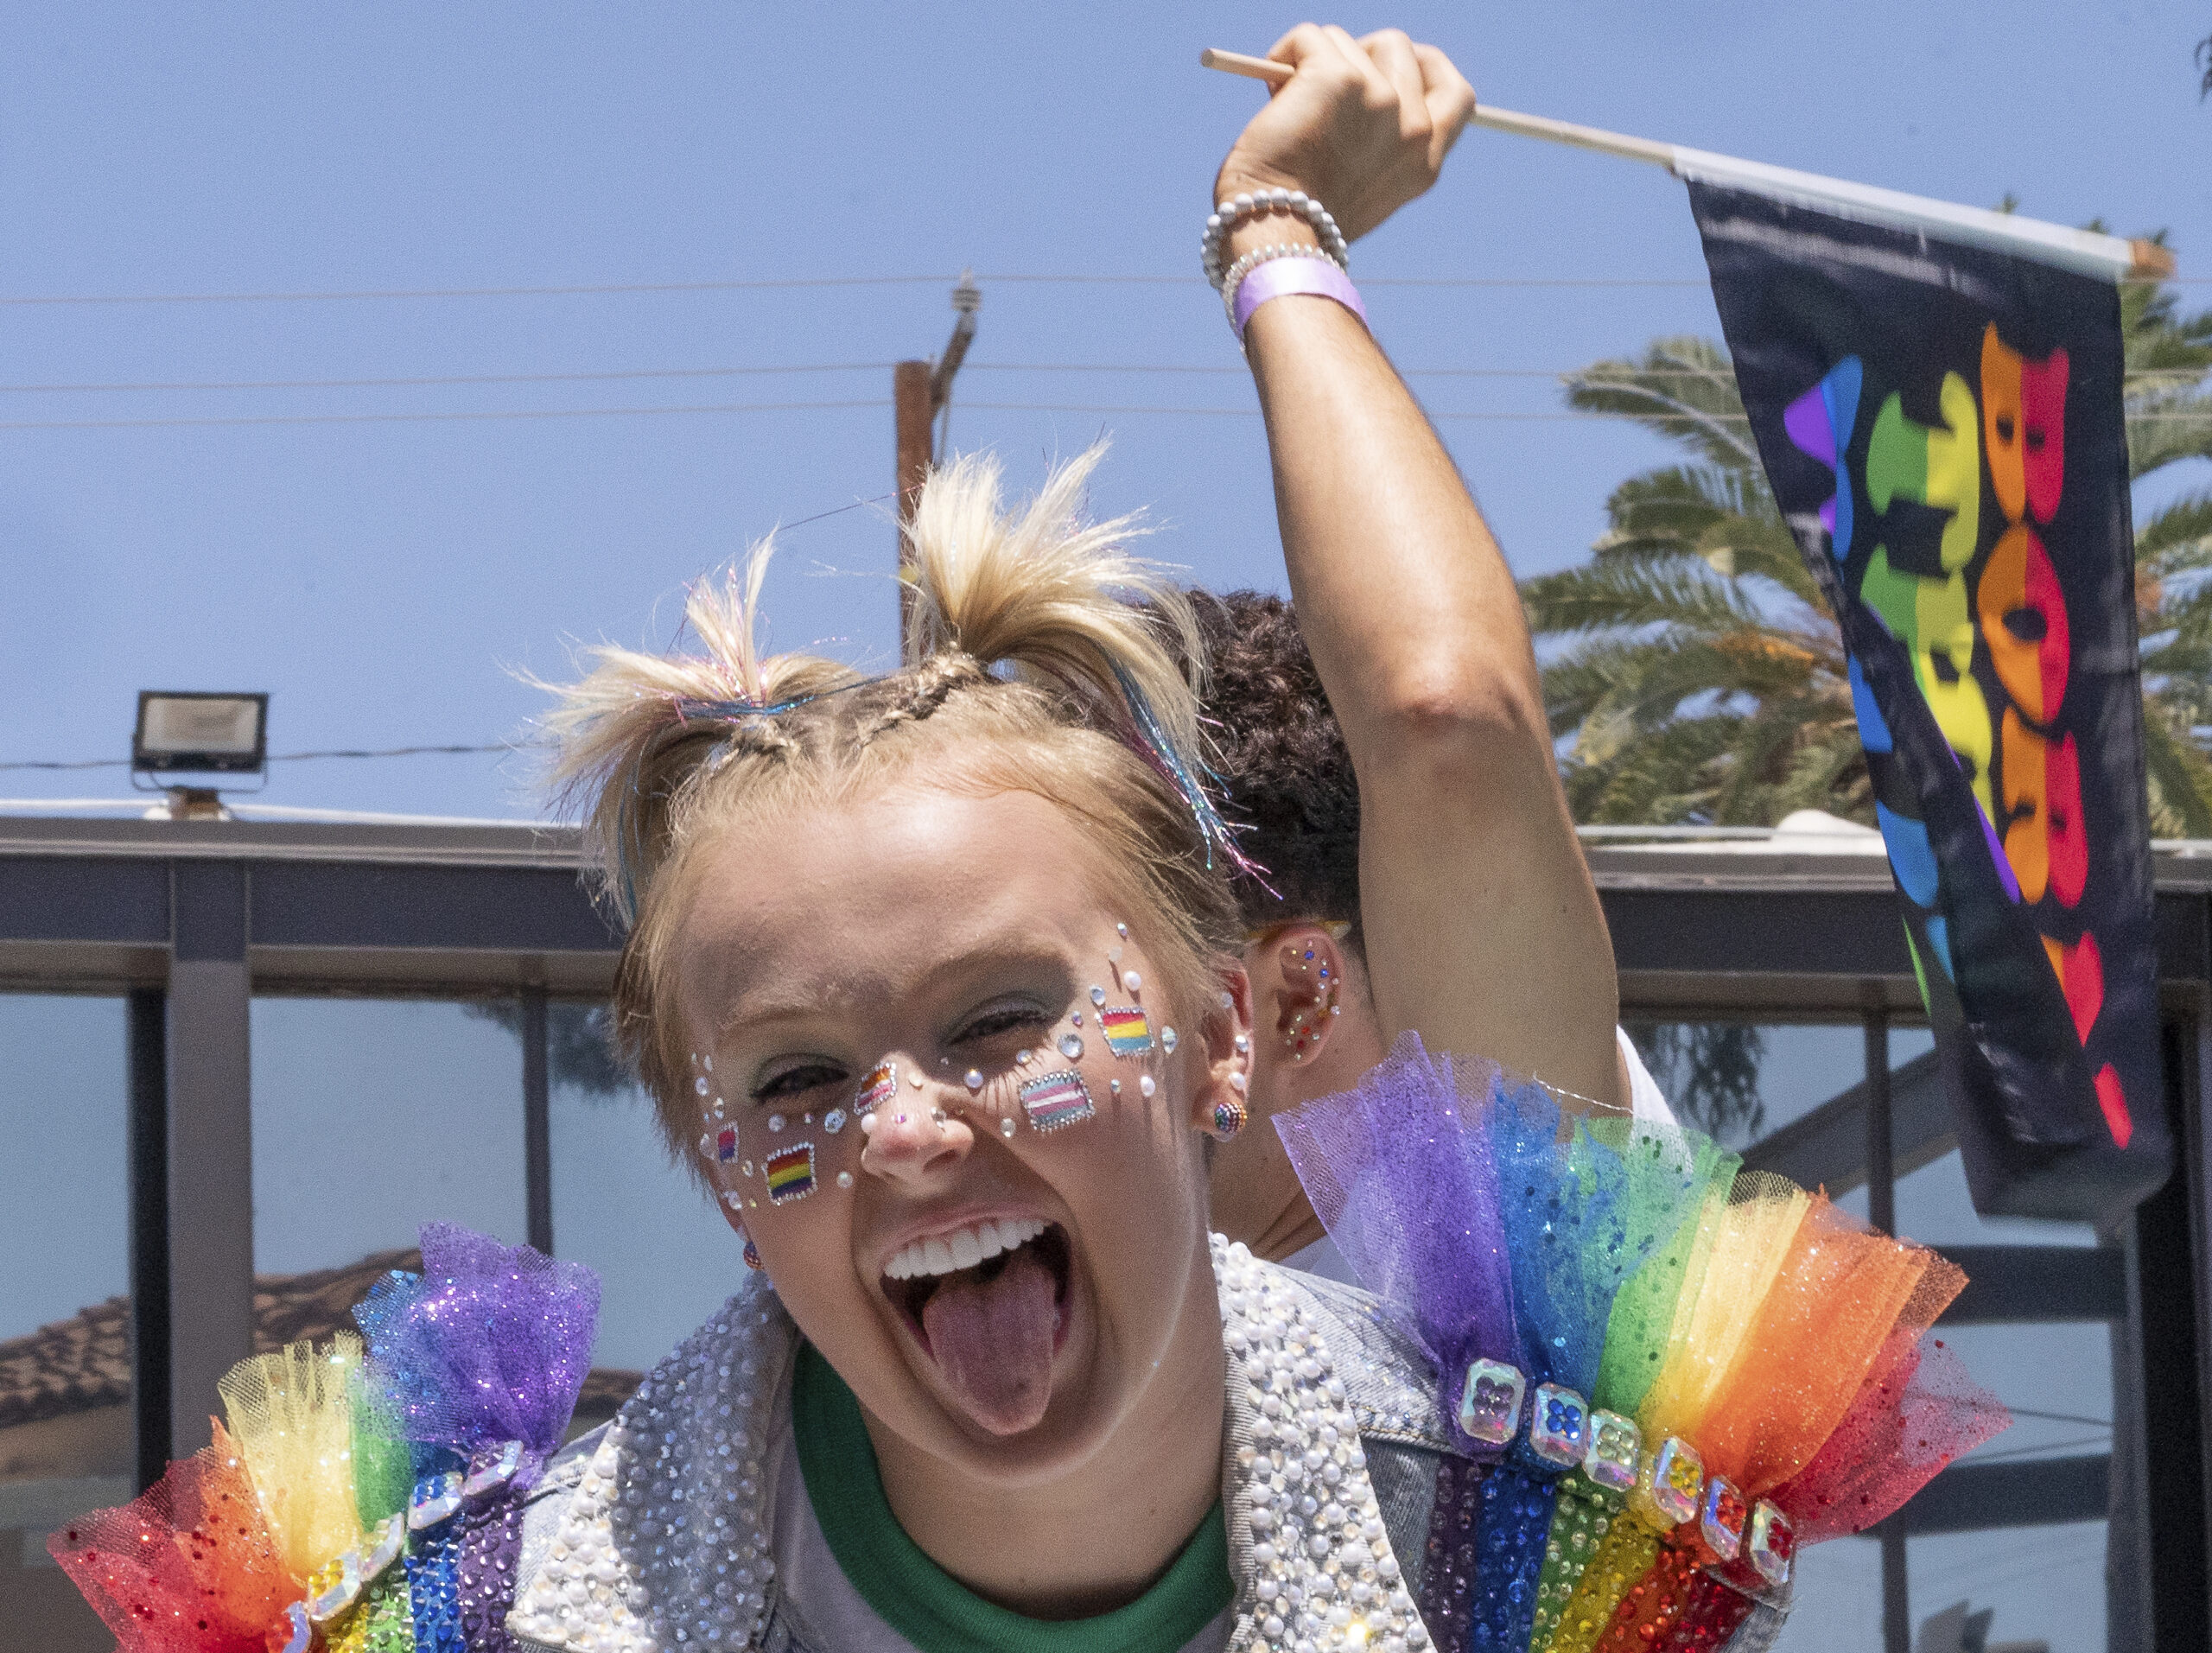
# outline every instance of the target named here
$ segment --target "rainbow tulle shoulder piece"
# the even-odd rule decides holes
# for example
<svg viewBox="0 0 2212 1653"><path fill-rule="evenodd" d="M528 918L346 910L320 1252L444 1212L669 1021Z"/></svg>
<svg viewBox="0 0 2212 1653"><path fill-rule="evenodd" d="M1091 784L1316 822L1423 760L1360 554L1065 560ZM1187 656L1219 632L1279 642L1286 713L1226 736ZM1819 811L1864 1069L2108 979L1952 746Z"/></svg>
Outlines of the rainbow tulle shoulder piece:
<svg viewBox="0 0 2212 1653"><path fill-rule="evenodd" d="M599 1283L590 1270L442 1224L423 1230L425 1275L386 1278L357 1313L371 1341L346 1332L322 1346L301 1342L238 1364L218 1385L231 1425L215 1424L213 1446L171 1466L161 1483L127 1507L94 1512L52 1536L50 1549L128 1653L511 1653L504 1619L516 1586L523 1495L566 1431L594 1342Z"/></svg>
<svg viewBox="0 0 2212 1653"><path fill-rule="evenodd" d="M1782 1608L1799 1544L1861 1529L1899 1507L1947 1463L2005 1427L2005 1413L1928 1332L1965 1277L1933 1252L1878 1233L1779 1177L1742 1172L1738 1158L1694 1133L1614 1116L1565 1116L1544 1091L1478 1063L1433 1058L1408 1036L1354 1091L1308 1104L1277 1122L1293 1161L1348 1262L1435 1356L1441 1398L1476 1449L1440 1472L1421 1605L1438 1648L1623 1653L1721 1647L1758 1611ZM1469 1270L1487 1284L1478 1298L1463 1283ZM1501 1353L1496 1314L1513 1333ZM1502 1251L1505 1293L1493 1282Z"/></svg>

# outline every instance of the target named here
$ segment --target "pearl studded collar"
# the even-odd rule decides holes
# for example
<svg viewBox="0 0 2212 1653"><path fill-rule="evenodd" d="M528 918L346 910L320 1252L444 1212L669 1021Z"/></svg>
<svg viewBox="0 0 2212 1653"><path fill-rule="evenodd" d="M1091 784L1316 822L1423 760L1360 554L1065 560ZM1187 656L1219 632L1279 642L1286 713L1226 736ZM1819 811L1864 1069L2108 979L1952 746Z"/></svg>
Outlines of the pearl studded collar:
<svg viewBox="0 0 2212 1653"><path fill-rule="evenodd" d="M776 1396L798 1334L763 1278L753 1281L656 1368L609 1427L575 1485L542 1566L522 1589L508 1623L514 1635L563 1653L734 1653L754 1643L773 1588L764 1468L776 1427ZM1231 1653L1375 1646L1397 1653L1428 1644L1382 1524L1351 1400L1298 1277L1215 1237L1211 1247L1228 1357L1228 1435L1223 1486L1237 1591Z"/></svg>

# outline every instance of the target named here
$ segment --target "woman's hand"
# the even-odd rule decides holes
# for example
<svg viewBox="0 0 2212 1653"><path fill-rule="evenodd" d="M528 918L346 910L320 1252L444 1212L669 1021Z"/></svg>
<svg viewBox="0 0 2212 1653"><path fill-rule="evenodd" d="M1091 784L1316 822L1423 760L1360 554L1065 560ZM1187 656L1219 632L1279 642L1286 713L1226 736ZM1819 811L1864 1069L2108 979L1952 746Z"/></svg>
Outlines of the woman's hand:
<svg viewBox="0 0 2212 1653"><path fill-rule="evenodd" d="M1214 200L1225 200L1239 193L1278 188L1302 190L1328 208L1348 239L1357 239L1427 189L1476 107L1473 89L1440 48L1412 41L1402 30L1382 30L1356 41L1340 27L1301 24L1281 38L1267 55L1297 70L1245 128L1217 174Z"/></svg>

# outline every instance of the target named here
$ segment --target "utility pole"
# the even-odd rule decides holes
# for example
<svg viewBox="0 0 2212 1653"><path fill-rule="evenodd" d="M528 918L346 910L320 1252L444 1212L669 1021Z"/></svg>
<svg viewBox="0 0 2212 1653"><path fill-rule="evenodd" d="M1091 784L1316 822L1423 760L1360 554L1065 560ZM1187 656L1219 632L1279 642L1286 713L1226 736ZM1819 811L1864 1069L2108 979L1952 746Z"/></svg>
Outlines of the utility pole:
<svg viewBox="0 0 2212 1653"><path fill-rule="evenodd" d="M941 359L902 360L894 366L893 391L895 416L897 512L901 527L899 553L902 576L909 558L903 526L930 465L943 455L937 451L936 423L948 404L952 384L974 336L982 296L970 271L964 271L950 296L957 321ZM902 577L900 588L900 631L903 642L908 630L912 601L910 588Z"/></svg>

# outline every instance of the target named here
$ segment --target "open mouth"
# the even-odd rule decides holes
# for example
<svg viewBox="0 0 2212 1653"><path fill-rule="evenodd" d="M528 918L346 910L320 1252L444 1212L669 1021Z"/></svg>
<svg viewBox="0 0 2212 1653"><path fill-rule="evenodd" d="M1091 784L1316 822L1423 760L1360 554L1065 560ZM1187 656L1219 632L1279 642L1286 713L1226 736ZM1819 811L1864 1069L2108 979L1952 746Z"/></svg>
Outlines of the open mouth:
<svg viewBox="0 0 2212 1653"><path fill-rule="evenodd" d="M1050 1400L1052 1362L1065 1334L1071 1250L1063 1229L1034 1217L985 1220L906 1246L886 1263L880 1287L969 1416L988 1432L1004 1436L1034 1426Z"/></svg>

